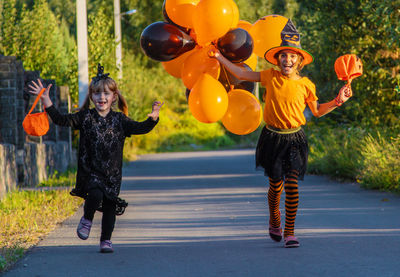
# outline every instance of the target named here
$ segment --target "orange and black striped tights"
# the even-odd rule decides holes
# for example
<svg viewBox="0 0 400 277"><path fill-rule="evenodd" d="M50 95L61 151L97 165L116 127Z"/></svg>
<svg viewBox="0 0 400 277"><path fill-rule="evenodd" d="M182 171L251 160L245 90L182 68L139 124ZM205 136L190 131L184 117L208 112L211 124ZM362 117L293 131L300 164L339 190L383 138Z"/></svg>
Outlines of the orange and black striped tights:
<svg viewBox="0 0 400 277"><path fill-rule="evenodd" d="M281 219L280 215L279 206L281 195L283 188L285 189L286 198L285 199L285 220L284 237L290 236L294 236L294 228L295 222L298 206L299 199L298 186L298 171L292 171L285 177L285 182L281 179L275 179L269 178L269 182L270 184L268 192L268 200L270 216L270 223L272 227L276 228L280 228L281 223Z"/></svg>

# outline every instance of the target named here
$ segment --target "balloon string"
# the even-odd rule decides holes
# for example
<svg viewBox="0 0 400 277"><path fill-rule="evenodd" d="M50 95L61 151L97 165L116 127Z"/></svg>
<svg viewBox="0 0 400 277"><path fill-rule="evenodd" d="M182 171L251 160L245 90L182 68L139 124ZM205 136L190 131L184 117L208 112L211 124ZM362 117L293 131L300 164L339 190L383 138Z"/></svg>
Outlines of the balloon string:
<svg viewBox="0 0 400 277"><path fill-rule="evenodd" d="M230 89L231 91L232 86L229 81L229 80L226 70L224 66L222 66L222 68L223 70L227 81Z"/></svg>

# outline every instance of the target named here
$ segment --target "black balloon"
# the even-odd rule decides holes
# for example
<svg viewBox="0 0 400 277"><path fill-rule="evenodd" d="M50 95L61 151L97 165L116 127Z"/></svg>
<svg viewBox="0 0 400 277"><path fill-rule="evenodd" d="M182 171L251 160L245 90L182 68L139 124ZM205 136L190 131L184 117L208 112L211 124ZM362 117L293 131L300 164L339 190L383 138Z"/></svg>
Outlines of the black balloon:
<svg viewBox="0 0 400 277"><path fill-rule="evenodd" d="M143 31L141 35L140 41L141 47L145 54L149 57L155 60L163 62L172 60L177 57L186 52L192 49L197 45L193 38L177 27L171 24L164 22L155 22L146 27Z"/></svg>
<svg viewBox="0 0 400 277"><path fill-rule="evenodd" d="M218 81L223 85L227 92L228 92L232 89L241 89L251 92L249 93L254 93L255 85L255 83L250 81L241 80L237 79L234 75L229 72L226 68L221 65L221 69L220 74ZM248 65L243 63L239 63L238 66L240 66L249 71L253 71L252 70Z"/></svg>
<svg viewBox="0 0 400 277"><path fill-rule="evenodd" d="M220 51L222 55L232 62L237 63L242 62L246 60L251 56L253 49L253 40L249 33L245 30L241 28L237 28L229 31L222 37L217 41L217 47Z"/></svg>

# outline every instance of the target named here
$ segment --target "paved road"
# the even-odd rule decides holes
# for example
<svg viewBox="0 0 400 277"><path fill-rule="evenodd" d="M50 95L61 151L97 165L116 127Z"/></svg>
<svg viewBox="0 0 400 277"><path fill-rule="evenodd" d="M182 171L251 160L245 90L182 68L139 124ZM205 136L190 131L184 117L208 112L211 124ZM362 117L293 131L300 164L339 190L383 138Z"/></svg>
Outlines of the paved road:
<svg viewBox="0 0 400 277"><path fill-rule="evenodd" d="M87 241L80 241L75 234L75 229L83 210L80 210L52 233L19 262L15 268L3 275L7 277L40 276L162 276L204 276L308 276L352 276L375 277L400 276L400 197L389 194L362 190L357 185L336 183L319 176L306 176L305 181L300 183L300 204L296 225L297 234L302 246L296 249L285 249L282 244L268 239L267 230L266 180L262 173L254 170L252 150L233 151L165 154L144 156L124 168L124 175L122 196L130 203L126 213L118 218L113 238L115 254L102 254L98 253L99 227L99 215L96 216L91 236Z"/></svg>

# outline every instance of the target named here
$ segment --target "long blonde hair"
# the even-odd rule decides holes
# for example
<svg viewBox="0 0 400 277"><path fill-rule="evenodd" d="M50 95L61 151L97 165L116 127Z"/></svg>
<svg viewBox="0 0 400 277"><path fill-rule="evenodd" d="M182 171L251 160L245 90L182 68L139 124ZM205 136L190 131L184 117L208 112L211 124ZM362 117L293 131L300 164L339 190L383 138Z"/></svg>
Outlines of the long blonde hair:
<svg viewBox="0 0 400 277"><path fill-rule="evenodd" d="M113 104L118 101L118 107L124 114L128 116L128 107L127 103L125 99L120 92L116 83L112 78L108 77L98 80L92 80L89 86L88 93L83 104L80 109L81 110L89 109L90 105L90 101L92 98L93 93L101 91L104 91L106 87L115 94L117 95L117 99Z"/></svg>

